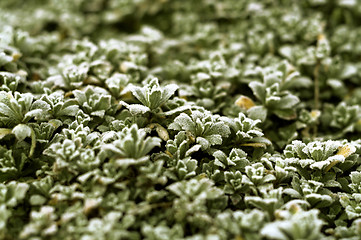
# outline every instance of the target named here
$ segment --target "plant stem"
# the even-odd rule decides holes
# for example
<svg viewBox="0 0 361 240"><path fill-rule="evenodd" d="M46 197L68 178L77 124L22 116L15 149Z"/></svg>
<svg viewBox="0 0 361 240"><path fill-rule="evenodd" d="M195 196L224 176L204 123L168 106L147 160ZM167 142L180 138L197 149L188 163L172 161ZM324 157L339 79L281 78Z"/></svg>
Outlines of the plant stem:
<svg viewBox="0 0 361 240"><path fill-rule="evenodd" d="M314 80L314 110L318 110L319 108L319 71L321 64L320 60L318 59L315 67L313 72ZM316 138L318 129L317 122L313 127L313 138Z"/></svg>
<svg viewBox="0 0 361 240"><path fill-rule="evenodd" d="M33 128L31 128L31 146L29 154L29 157L33 157L32 156L36 147L36 139L35 130L34 132Z"/></svg>
<svg viewBox="0 0 361 240"><path fill-rule="evenodd" d="M319 69L321 64L320 60L317 60L316 66L315 66L313 74L314 76L314 109L317 110L319 109Z"/></svg>

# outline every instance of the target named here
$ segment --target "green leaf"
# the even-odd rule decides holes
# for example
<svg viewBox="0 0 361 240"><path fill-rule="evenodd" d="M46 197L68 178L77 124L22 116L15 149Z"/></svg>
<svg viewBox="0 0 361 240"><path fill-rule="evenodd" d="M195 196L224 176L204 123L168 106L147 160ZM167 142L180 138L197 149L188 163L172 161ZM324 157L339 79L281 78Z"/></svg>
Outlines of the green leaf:
<svg viewBox="0 0 361 240"><path fill-rule="evenodd" d="M252 89L253 93L258 99L259 100L263 103L264 103L266 98L264 97L266 97L264 87L262 83L255 81L249 83L249 87Z"/></svg>
<svg viewBox="0 0 361 240"><path fill-rule="evenodd" d="M255 106L247 110L247 116L252 119L255 120L259 119L260 120L263 122L266 120L267 114L267 109L265 107L261 106Z"/></svg>

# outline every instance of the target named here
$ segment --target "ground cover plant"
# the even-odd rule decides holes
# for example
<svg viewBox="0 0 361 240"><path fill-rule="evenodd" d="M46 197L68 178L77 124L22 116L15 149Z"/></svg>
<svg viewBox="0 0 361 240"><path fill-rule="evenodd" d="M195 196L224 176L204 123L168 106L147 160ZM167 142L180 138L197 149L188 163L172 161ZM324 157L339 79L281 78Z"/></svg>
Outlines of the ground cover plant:
<svg viewBox="0 0 361 240"><path fill-rule="evenodd" d="M165 240L169 239L208 240L257 240L326 239L355 240L361 237L361 1L353 0L109 0L1 0L0 8L0 239L60 239L103 240L130 239Z"/></svg>

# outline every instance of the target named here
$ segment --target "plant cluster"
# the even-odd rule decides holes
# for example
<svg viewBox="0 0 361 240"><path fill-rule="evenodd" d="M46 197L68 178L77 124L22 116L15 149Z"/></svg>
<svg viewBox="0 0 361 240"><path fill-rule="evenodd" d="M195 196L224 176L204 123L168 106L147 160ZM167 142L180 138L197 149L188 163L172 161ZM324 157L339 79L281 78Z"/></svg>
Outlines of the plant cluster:
<svg viewBox="0 0 361 240"><path fill-rule="evenodd" d="M211 240L279 240L302 239L356 240L361 238L361 41L361 1L293 0L196 0L2 0L0 4L0 239L56 239L107 240L130 239L165 240L169 239Z"/></svg>

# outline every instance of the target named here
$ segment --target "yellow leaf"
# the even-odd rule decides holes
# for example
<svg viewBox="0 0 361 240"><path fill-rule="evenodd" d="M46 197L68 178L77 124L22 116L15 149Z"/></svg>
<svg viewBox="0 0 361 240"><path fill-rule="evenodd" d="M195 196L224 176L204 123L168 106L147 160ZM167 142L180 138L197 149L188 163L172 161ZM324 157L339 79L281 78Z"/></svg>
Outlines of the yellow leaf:
<svg viewBox="0 0 361 240"><path fill-rule="evenodd" d="M242 108L247 110L252 107L256 105L255 104L252 99L246 96L243 96L243 95L239 97L235 102L236 105Z"/></svg>
<svg viewBox="0 0 361 240"><path fill-rule="evenodd" d="M337 155L341 155L345 157L346 158L348 157L356 151L356 148L352 145L348 144L348 145L343 146L340 148L339 149L337 153Z"/></svg>

